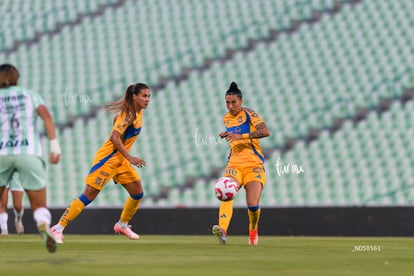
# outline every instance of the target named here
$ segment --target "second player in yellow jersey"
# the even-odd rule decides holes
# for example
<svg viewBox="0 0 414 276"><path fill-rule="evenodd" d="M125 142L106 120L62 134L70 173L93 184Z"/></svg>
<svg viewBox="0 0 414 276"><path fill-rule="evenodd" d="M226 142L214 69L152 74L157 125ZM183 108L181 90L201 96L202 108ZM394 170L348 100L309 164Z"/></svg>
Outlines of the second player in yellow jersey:
<svg viewBox="0 0 414 276"><path fill-rule="evenodd" d="M130 161L126 159L124 155L117 149L112 141L108 139L97 152L88 175L85 179L85 183L99 190L101 190L108 181L113 178L116 183L123 184L131 183L140 179L135 169L131 165ZM119 133L125 149L129 152L136 139L141 131L143 110L136 112L134 121L130 122L128 121L132 119L127 117L125 111L117 116L114 123L113 130L114 131Z"/></svg>
<svg viewBox="0 0 414 276"><path fill-rule="evenodd" d="M258 244L258 224L260 216L260 211L259 203L262 190L266 180L265 170L263 166L264 160L264 156L258 139L266 137L270 135L269 131L265 123L258 113L251 109L242 107L242 94L237 85L234 81L230 86L226 93L225 99L228 112L223 118L223 122L227 130L218 135L230 143L230 148L224 176L231 177L237 181L239 188L244 187L246 191L246 201L248 209L249 223L249 244L254 245ZM233 213L233 201L221 202L219 212L219 224L213 226L212 232L218 239L221 244L226 243L227 237L227 232Z"/></svg>

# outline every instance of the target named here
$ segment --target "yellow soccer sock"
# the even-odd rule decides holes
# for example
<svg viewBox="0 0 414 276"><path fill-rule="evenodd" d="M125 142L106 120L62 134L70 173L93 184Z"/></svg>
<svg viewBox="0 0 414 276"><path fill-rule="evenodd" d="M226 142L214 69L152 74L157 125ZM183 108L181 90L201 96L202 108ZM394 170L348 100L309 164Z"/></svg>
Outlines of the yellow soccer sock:
<svg viewBox="0 0 414 276"><path fill-rule="evenodd" d="M219 210L219 226L227 232L227 231L229 227L230 223L233 213L233 200L229 201L221 202Z"/></svg>
<svg viewBox="0 0 414 276"><path fill-rule="evenodd" d="M73 220L80 214L87 204L85 206L85 204L80 198L76 198L78 199L73 200L69 206L63 214L60 219L58 223L60 225L63 227L66 227L69 223L69 222Z"/></svg>
<svg viewBox="0 0 414 276"><path fill-rule="evenodd" d="M257 206L253 206L255 207L249 207L248 211L249 223L249 229L250 231L255 230L258 228L259 218L260 220L261 209Z"/></svg>
<svg viewBox="0 0 414 276"><path fill-rule="evenodd" d="M137 196L133 196L136 198L138 197L140 199L135 199L130 196L126 199L120 218L120 222L123 223L128 223L132 218L137 211L139 207L143 193L141 196L141 194Z"/></svg>

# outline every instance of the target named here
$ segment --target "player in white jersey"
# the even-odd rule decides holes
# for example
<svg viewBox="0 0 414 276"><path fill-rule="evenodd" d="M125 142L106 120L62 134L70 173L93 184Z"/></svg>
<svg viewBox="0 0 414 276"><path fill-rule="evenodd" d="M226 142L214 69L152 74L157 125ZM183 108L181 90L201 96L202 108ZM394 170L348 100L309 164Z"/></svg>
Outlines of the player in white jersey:
<svg viewBox="0 0 414 276"><path fill-rule="evenodd" d="M37 94L27 89L18 86L19 72L12 64L2 64L0 67L0 198L5 190L5 186L11 179L13 174L17 172L20 178L21 184L28 196L34 219L37 223L37 227L45 242L46 248L51 252L55 252L56 248L56 241L49 231L49 227L51 222L51 214L46 205L46 194L45 163L42 157L40 138L36 130L36 119L39 115L43 121L51 145L50 162L56 164L60 161L61 151L56 136L54 123L52 117L44 103L43 99Z"/></svg>

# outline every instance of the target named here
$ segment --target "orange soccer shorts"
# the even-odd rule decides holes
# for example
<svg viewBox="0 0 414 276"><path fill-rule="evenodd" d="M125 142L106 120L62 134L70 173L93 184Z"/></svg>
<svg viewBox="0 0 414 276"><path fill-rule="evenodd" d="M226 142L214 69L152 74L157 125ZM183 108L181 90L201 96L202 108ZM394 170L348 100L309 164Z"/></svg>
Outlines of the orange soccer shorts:
<svg viewBox="0 0 414 276"><path fill-rule="evenodd" d="M225 169L224 176L228 177L232 177L236 179L243 186L250 182L255 181L259 182L263 185L264 185L266 180L266 176L265 171L263 165L256 165L258 166L246 167L242 167L244 168L228 166Z"/></svg>
<svg viewBox="0 0 414 276"><path fill-rule="evenodd" d="M127 184L141 180L136 170L132 166L127 159L121 164L108 161L99 166L93 166L90 173L86 177L84 181L88 185L98 190L102 190L109 180L113 178L114 182L117 184Z"/></svg>

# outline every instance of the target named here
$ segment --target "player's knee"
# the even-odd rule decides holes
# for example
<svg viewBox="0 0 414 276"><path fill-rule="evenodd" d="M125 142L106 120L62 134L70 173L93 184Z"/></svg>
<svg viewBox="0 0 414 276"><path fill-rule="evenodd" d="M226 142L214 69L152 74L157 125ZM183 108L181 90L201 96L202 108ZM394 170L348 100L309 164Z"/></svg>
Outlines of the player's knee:
<svg viewBox="0 0 414 276"><path fill-rule="evenodd" d="M248 206L248 208L251 212L255 212L259 209L259 205L255 205L257 206Z"/></svg>
<svg viewBox="0 0 414 276"><path fill-rule="evenodd" d="M83 194L82 193L79 197L79 199L84 205L85 206L89 205L90 204L92 200L88 198L88 197Z"/></svg>
<svg viewBox="0 0 414 276"><path fill-rule="evenodd" d="M139 200L143 198L144 194L144 192L137 194L130 194L130 197L135 200Z"/></svg>
<svg viewBox="0 0 414 276"><path fill-rule="evenodd" d="M100 192L101 191L87 184L82 194L86 196L90 201L93 201Z"/></svg>

